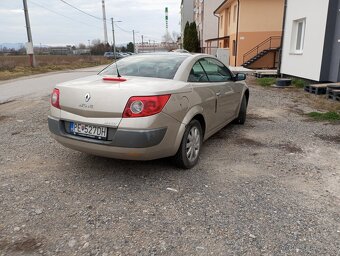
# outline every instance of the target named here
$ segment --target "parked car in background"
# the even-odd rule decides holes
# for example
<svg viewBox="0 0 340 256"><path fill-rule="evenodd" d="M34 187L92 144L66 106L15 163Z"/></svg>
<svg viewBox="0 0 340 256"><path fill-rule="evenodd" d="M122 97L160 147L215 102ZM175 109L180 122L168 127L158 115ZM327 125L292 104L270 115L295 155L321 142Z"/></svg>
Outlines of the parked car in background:
<svg viewBox="0 0 340 256"><path fill-rule="evenodd" d="M120 54L122 53L116 52L116 57L115 57L113 52L105 52L104 54L104 58L105 57L109 59L120 59L124 57L125 57L127 56Z"/></svg>
<svg viewBox="0 0 340 256"><path fill-rule="evenodd" d="M121 56L122 57L126 57L130 56L130 54L123 52L119 53Z"/></svg>
<svg viewBox="0 0 340 256"><path fill-rule="evenodd" d="M113 56L113 52L105 52L104 55L104 57L109 58L113 58L114 54Z"/></svg>
<svg viewBox="0 0 340 256"><path fill-rule="evenodd" d="M230 122L234 121L242 125L246 119L246 112L249 99L249 90L244 81L246 77L244 74L234 74L216 58L209 55L199 54L195 55L184 53L159 53L157 54L139 54L122 59L111 65L96 75L60 84L55 87L51 95L51 112L48 120L49 128L54 138L63 145L70 148L96 155L121 159L138 160L149 160L173 156L177 164L183 168L191 168L198 162L203 142Z"/></svg>
<svg viewBox="0 0 340 256"><path fill-rule="evenodd" d="M176 50L171 50L171 52L184 53L190 53L190 52L184 49L174 49Z"/></svg>

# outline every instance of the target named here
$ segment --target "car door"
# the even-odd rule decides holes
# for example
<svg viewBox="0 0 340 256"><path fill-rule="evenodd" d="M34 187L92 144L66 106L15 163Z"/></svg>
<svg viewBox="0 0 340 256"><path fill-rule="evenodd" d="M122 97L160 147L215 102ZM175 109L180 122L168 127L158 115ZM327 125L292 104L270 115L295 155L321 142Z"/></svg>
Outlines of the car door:
<svg viewBox="0 0 340 256"><path fill-rule="evenodd" d="M193 66L191 70L189 75L188 80L193 89L193 94L191 98L192 107L196 105L201 105L203 109L203 113L206 123L206 129L207 135L216 128L217 124L217 102L216 89L214 84L210 83L206 74L202 66L198 60Z"/></svg>
<svg viewBox="0 0 340 256"><path fill-rule="evenodd" d="M227 67L217 60L212 58L205 58L200 60L200 64L201 64L208 78L210 84L213 85L213 88L217 97L216 122L216 126L222 125L231 120L235 117L236 111L239 104L239 93L232 74Z"/></svg>

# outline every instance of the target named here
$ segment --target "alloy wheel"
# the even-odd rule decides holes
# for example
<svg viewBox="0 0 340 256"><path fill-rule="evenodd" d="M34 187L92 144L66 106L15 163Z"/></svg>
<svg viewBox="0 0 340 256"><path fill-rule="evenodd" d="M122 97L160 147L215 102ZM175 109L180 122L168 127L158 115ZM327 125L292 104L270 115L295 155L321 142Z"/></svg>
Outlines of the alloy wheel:
<svg viewBox="0 0 340 256"><path fill-rule="evenodd" d="M201 143L201 137L199 129L195 126L193 126L190 130L188 134L186 145L186 154L187 158L190 162L194 162L197 158L199 154Z"/></svg>

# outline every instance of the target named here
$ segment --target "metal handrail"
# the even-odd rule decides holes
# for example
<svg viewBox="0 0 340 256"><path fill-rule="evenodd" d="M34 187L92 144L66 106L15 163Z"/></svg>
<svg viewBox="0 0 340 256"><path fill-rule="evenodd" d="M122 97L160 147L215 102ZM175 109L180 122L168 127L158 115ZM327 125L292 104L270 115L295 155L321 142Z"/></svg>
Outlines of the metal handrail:
<svg viewBox="0 0 340 256"><path fill-rule="evenodd" d="M259 54L259 51L260 47L265 46L263 45L268 45L269 42L269 47L265 48L262 50L260 51L266 50L278 48L280 47L280 42L279 45L276 47L272 47L273 45L272 41L277 40L281 40L281 36L271 36L247 52L243 55L243 63L247 62L246 61L246 57L252 53L256 52L257 53L247 59L247 61Z"/></svg>

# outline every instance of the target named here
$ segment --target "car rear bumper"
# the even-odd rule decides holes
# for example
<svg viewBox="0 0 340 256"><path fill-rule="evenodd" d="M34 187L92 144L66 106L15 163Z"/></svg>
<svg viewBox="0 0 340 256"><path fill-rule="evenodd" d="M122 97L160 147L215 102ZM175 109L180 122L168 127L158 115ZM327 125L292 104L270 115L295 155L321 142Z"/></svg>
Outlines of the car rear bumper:
<svg viewBox="0 0 340 256"><path fill-rule="evenodd" d="M70 133L67 128L68 122L49 116L48 119L48 125L53 137L60 143L65 146L72 149L96 155L107 157L131 160L150 160L170 156L176 153L178 146L176 145L177 137L179 130L184 130L185 127L178 129L183 125L179 125L176 131L168 131L167 127L155 129L140 129L142 130L131 129L109 128L108 133L108 140L99 140L77 136Z"/></svg>

